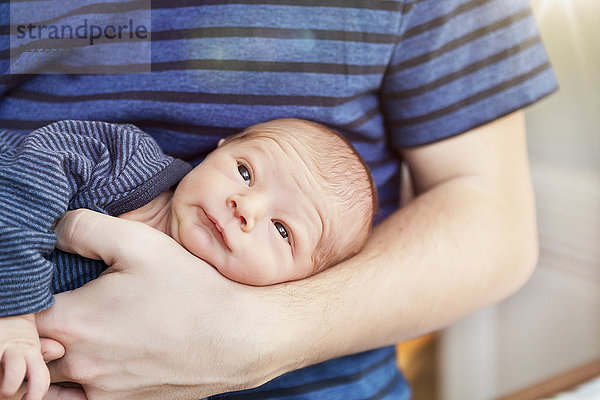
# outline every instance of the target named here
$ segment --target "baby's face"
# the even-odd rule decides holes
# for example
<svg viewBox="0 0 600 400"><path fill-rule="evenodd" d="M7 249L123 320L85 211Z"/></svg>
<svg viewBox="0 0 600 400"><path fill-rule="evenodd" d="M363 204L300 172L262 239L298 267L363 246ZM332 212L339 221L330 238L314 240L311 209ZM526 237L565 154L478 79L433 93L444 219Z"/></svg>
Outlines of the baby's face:
<svg viewBox="0 0 600 400"><path fill-rule="evenodd" d="M192 253L211 264L227 278L250 285L265 285L303 278L312 274L313 268L311 257L323 234L323 227L328 225L333 213L325 198L324 191L307 166L308 160L290 144L283 140L260 138L252 138L228 143L215 150L179 183L171 202L172 221L170 227L171 236Z"/></svg>

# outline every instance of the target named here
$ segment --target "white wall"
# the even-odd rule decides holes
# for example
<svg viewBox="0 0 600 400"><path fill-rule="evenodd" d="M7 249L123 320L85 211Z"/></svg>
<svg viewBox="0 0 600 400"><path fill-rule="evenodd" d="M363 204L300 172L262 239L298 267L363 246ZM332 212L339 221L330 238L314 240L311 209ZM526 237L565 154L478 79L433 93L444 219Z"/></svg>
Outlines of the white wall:
<svg viewBox="0 0 600 400"><path fill-rule="evenodd" d="M600 171L600 0L532 0L532 4L546 48L560 85L559 92L527 110L527 120L530 155L535 160L547 160L555 163L580 166Z"/></svg>

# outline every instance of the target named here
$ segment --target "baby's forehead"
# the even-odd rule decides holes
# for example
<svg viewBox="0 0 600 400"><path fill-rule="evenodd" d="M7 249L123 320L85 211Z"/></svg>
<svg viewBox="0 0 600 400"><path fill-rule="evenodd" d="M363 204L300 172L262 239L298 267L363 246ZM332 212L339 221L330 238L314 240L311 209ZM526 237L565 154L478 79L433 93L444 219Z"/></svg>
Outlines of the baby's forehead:
<svg viewBox="0 0 600 400"><path fill-rule="evenodd" d="M258 129L250 132L239 137L240 142L245 142L254 146L269 145L276 144L283 148L290 146L297 151L306 151L306 139L303 138L304 135L296 134L287 130L271 129L268 130L264 129Z"/></svg>
<svg viewBox="0 0 600 400"><path fill-rule="evenodd" d="M301 140L286 132L282 133L275 131L256 131L238 138L233 141L238 147L238 151L256 163L262 171L269 170L269 175L281 178L291 178L301 187L306 190L322 192L326 189L326 183L313 151Z"/></svg>
<svg viewBox="0 0 600 400"><path fill-rule="evenodd" d="M297 168L293 171L288 171L297 173L302 172L316 176L319 175L316 160L311 154L311 150L305 143L303 139L297 138L289 134L275 134L268 132L266 133L259 133L246 136L240 138L239 143L249 155L253 155L260 158L264 163L274 163L289 162L300 167L299 163L306 168Z"/></svg>

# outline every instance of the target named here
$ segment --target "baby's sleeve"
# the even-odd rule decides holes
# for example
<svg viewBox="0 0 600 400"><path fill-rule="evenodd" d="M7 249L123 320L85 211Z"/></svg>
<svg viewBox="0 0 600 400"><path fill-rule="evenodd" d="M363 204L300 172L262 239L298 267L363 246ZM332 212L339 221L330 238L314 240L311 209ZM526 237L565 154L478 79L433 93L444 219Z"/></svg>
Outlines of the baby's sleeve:
<svg viewBox="0 0 600 400"><path fill-rule="evenodd" d="M56 222L68 209L77 208L77 203L93 205L95 197L108 201L118 194L112 192L111 182L130 178L128 172L133 169L132 160L139 158L140 143L148 139L147 135L132 126L83 121L60 121L37 130L24 136L9 132L0 132L0 317L33 313L44 310L53 304L51 285L52 281L53 265L49 260L56 243L56 237L52 229Z"/></svg>

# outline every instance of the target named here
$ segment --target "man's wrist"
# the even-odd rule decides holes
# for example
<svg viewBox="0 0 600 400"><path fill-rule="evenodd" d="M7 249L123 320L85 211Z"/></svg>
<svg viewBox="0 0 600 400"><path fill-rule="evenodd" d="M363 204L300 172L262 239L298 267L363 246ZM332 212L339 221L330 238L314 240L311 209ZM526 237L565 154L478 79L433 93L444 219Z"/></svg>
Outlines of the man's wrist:
<svg viewBox="0 0 600 400"><path fill-rule="evenodd" d="M312 333L308 326L314 324L314 319L310 320L303 315L306 309L300 296L305 295L290 293L290 287L286 284L263 287L255 287L233 284L237 286L232 292L230 298L237 317L233 317L239 330L236 335L235 347L239 353L241 370L233 371L232 382L236 382L242 388L257 387L285 373L316 363L311 337ZM292 282L295 291L298 282Z"/></svg>
<svg viewBox="0 0 600 400"><path fill-rule="evenodd" d="M306 279L276 285L262 288L254 288L258 312L267 327L260 343L262 355L270 361L267 366L269 374L275 377L288 372L315 364L345 354L339 345L344 346L338 341L330 342L331 336L328 332L334 322L329 320L328 306L332 293L330 286L331 281L326 277L334 271L326 271Z"/></svg>

